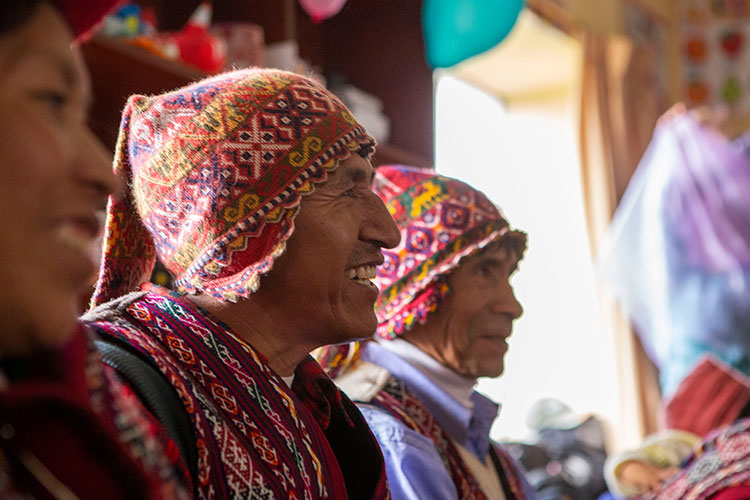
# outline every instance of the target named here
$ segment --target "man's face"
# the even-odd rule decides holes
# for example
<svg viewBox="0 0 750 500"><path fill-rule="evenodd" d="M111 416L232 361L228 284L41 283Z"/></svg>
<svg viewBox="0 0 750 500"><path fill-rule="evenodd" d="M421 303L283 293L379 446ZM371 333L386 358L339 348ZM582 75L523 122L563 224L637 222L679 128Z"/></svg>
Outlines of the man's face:
<svg viewBox="0 0 750 500"><path fill-rule="evenodd" d="M426 325L404 334L404 338L459 374L471 378L500 376L504 369L504 356L508 349L507 340L512 331L513 321L522 315L522 308L515 296L509 280L517 266L518 258L506 239L504 241L490 245L478 253L463 259L460 264L447 278L450 291L443 304L439 306L434 316L429 318Z"/></svg>
<svg viewBox="0 0 750 500"><path fill-rule="evenodd" d="M38 6L32 18L17 30L0 38L0 200L0 259L5 265L0 277L0 355L16 354L57 344L66 340L72 332L76 320L78 297L95 270L90 247L99 229L97 214L103 209L107 194L115 187L110 156L94 136L86 123L86 105L90 97L87 74L77 49L71 50L72 36L63 18L51 5L45 3Z"/></svg>
<svg viewBox="0 0 750 500"><path fill-rule="evenodd" d="M375 276L375 267L383 262L381 248L392 248L398 244L401 235L381 200L369 189L374 170L369 161L353 153L311 194L303 198L287 248L267 276L262 278L257 295L274 308L272 314L305 336L304 341L313 344L311 348L371 336L378 325L373 306L379 291L371 281Z"/></svg>

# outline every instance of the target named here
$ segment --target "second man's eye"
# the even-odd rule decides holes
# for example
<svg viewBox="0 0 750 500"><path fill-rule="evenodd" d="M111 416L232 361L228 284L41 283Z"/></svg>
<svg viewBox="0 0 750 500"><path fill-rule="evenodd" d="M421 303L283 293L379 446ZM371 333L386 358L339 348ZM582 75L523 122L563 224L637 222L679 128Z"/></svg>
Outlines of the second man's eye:
<svg viewBox="0 0 750 500"><path fill-rule="evenodd" d="M70 95L62 91L54 89L45 89L35 92L33 96L36 101L55 117L55 119L61 121L65 120L66 115L70 101Z"/></svg>
<svg viewBox="0 0 750 500"><path fill-rule="evenodd" d="M64 107L67 102L67 95L61 92L57 91L50 90L48 91L42 91L37 94L37 96L40 100L49 104L56 109L60 109Z"/></svg>

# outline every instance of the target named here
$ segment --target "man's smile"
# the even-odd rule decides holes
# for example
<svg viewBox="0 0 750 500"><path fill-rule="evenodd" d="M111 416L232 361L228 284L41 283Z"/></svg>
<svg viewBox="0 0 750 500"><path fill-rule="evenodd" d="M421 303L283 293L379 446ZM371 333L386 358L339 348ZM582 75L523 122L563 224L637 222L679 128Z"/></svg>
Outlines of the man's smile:
<svg viewBox="0 0 750 500"><path fill-rule="evenodd" d="M346 276L353 281L360 284L375 287L377 286L371 281L376 278L376 265L363 265L347 269L345 272Z"/></svg>

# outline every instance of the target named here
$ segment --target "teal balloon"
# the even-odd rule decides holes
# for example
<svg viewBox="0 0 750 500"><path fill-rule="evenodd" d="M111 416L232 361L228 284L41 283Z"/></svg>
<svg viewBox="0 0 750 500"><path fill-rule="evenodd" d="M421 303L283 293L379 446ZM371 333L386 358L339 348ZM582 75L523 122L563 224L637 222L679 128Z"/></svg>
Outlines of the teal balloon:
<svg viewBox="0 0 750 500"><path fill-rule="evenodd" d="M427 60L432 67L449 67L493 47L502 41L512 29L523 6L523 0L424 0L422 17L426 48Z"/></svg>

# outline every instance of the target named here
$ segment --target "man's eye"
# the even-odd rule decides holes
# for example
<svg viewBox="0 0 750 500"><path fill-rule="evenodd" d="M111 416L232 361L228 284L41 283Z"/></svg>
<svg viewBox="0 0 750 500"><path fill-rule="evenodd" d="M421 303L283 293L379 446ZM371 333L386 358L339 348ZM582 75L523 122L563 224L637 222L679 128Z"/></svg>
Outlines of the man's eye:
<svg viewBox="0 0 750 500"><path fill-rule="evenodd" d="M351 188L347 190L343 193L343 195L349 197L353 197L356 195L355 188Z"/></svg>
<svg viewBox="0 0 750 500"><path fill-rule="evenodd" d="M68 97L65 93L53 90L37 92L37 98L43 102L47 103L54 109L59 110L65 107L68 101Z"/></svg>

